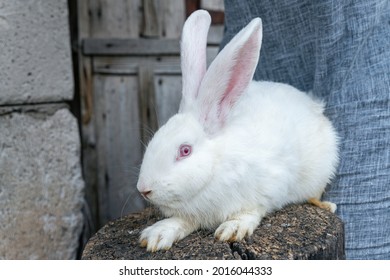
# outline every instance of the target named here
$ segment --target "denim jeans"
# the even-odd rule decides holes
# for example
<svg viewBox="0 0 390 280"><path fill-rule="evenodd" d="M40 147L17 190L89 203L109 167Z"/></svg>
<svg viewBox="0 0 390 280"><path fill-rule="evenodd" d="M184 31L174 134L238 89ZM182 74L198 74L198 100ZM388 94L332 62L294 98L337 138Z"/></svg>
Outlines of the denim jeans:
<svg viewBox="0 0 390 280"><path fill-rule="evenodd" d="M304 91L311 91L326 102L326 114L332 121L340 137L340 163L336 177L324 195L324 199L338 204L337 213L345 223L346 245L346 254L348 259L390 259L390 60L390 5L388 0L360 0L350 1L328 0L282 0L278 1L264 0L249 0L245 1L225 0L225 33L222 46L227 42L254 17L261 17L263 22L263 41L259 64L255 73L255 80L267 80L288 83Z"/></svg>

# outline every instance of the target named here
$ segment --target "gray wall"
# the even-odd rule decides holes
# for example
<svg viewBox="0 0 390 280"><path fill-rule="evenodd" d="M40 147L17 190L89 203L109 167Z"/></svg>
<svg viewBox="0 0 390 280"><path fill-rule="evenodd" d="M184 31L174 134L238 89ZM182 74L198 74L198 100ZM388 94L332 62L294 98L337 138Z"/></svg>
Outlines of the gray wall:
<svg viewBox="0 0 390 280"><path fill-rule="evenodd" d="M83 203L83 193L84 183L81 175L80 156L80 142L77 122L64 103L73 98L73 80L69 33L67 0L46 1L42 0L0 0L0 165L0 259L72 259L76 257L79 236L83 225L81 210Z"/></svg>

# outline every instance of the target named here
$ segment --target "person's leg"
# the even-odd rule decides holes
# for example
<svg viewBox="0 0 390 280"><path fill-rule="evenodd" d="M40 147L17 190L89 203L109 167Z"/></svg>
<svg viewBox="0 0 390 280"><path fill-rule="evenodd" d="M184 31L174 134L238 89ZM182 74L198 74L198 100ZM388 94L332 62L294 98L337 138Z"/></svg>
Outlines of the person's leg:
<svg viewBox="0 0 390 280"><path fill-rule="evenodd" d="M340 163L337 176L323 197L337 204L338 208L337 212L345 222L347 259L390 259L390 61L390 5L388 0L376 0L370 1L360 0L348 2L333 0L311 1L266 1L249 0L245 1L225 0L225 34L222 46L236 33L254 17L262 17L264 31L260 62L255 75L255 80L269 80L287 83L305 91L312 90L315 95L324 99L327 103L326 113L336 127L340 137Z"/></svg>

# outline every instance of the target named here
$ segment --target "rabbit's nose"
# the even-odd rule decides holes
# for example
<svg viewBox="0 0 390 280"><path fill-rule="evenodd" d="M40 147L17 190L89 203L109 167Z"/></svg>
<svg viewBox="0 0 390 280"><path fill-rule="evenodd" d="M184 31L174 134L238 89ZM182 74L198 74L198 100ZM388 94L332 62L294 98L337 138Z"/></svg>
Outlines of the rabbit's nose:
<svg viewBox="0 0 390 280"><path fill-rule="evenodd" d="M138 186L137 184L137 188L142 196L145 198L147 198L147 196L151 194L152 191L151 190L147 185L142 182L139 182Z"/></svg>
<svg viewBox="0 0 390 280"><path fill-rule="evenodd" d="M150 190L146 191L142 191L140 192L143 197L147 198L148 194L149 196L152 191Z"/></svg>

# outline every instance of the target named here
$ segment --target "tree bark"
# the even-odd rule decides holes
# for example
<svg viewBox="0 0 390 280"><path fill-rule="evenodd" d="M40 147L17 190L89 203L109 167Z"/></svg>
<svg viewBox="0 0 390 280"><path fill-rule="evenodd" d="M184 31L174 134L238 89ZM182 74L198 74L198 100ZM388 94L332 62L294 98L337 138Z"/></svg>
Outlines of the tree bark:
<svg viewBox="0 0 390 280"><path fill-rule="evenodd" d="M108 223L89 240L84 249L82 259L133 259L137 260L168 259L180 260L185 259L201 259L205 260L212 259L337 259L345 259L344 244L344 228L342 220L334 214L309 204L290 205L265 217L252 236L240 242L227 243L215 240L212 230L198 230L177 243L169 251L159 251L152 254L139 246L139 234L147 226L162 218L157 211L149 208L140 213L132 214Z"/></svg>

